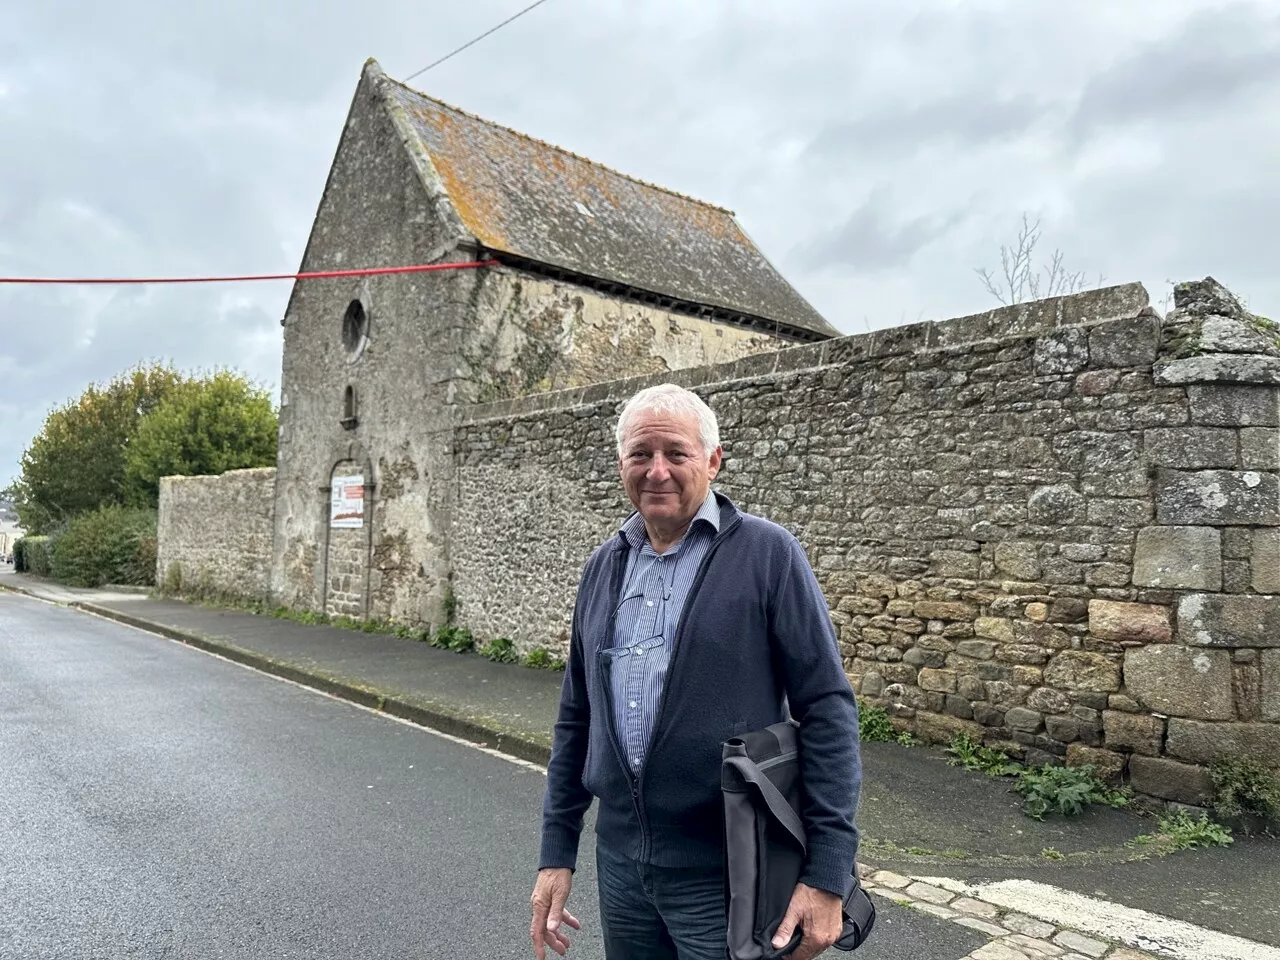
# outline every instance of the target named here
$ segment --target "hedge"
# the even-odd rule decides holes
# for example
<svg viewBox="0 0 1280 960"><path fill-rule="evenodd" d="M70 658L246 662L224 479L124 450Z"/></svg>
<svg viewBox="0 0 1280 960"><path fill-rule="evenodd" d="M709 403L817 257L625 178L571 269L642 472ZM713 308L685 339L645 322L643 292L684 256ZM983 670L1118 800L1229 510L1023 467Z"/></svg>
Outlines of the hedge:
<svg viewBox="0 0 1280 960"><path fill-rule="evenodd" d="M27 570L25 559L25 537L21 537L15 540L12 553L14 569L15 572L23 572Z"/></svg>
<svg viewBox="0 0 1280 960"><path fill-rule="evenodd" d="M155 510L110 506L78 515L68 522L49 551L52 578L72 586L95 587L105 584L154 585L157 550L157 515Z"/></svg>
<svg viewBox="0 0 1280 960"><path fill-rule="evenodd" d="M49 536L29 536L23 538L23 569L37 575L44 576L49 576L51 571L50 540Z"/></svg>

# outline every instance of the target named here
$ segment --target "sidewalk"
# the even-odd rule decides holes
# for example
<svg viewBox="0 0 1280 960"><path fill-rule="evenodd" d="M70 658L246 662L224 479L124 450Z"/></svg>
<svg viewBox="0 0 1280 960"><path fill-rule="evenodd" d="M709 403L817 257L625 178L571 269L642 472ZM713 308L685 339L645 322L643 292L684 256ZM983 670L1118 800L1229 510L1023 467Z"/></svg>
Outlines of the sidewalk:
<svg viewBox="0 0 1280 960"><path fill-rule="evenodd" d="M1280 842L1240 837L1232 847L1143 859L1125 841L1154 829L1154 820L1107 808L1094 808L1079 817L1038 822L1023 815L1006 782L950 767L940 749L864 743L865 782L858 821L864 836L860 861L907 876L944 876L976 885L1018 878L1051 884L1267 944L1280 945ZM77 590L6 572L0 575L0 587L75 607L151 631L385 712L542 764L547 760L562 675L440 650L419 642L194 605L109 590ZM1050 848L1063 857L1051 860L1043 855Z"/></svg>

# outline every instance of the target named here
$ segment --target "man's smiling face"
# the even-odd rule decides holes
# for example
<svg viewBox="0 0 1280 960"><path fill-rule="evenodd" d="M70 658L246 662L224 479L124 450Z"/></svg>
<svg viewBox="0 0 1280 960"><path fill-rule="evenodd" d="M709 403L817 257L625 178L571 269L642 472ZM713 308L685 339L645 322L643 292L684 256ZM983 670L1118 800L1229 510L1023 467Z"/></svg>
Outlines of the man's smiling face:
<svg viewBox="0 0 1280 960"><path fill-rule="evenodd" d="M718 473L722 457L720 446L709 454L702 445L697 418L692 416L649 411L638 414L627 430L619 463L620 474L628 497L643 518L651 538L676 539L691 522L707 496L710 484Z"/></svg>

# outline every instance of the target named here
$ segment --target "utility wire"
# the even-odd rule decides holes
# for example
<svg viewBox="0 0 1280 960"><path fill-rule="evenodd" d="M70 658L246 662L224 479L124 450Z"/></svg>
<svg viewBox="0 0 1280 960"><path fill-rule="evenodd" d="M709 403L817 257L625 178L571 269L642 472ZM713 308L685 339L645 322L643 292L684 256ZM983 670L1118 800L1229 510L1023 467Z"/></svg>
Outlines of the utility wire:
<svg viewBox="0 0 1280 960"><path fill-rule="evenodd" d="M435 61L415 72L403 78L402 82L407 82L434 68L487 37L508 24L529 12L547 0L535 0L535 2L483 33Z"/></svg>
<svg viewBox="0 0 1280 960"><path fill-rule="evenodd" d="M275 280L303 280L427 272L449 270L481 268L498 265L499 261L492 260L415 265L319 271L296 273L225 276L98 278L6 277L0 277L0 284L51 285L106 285L214 283Z"/></svg>

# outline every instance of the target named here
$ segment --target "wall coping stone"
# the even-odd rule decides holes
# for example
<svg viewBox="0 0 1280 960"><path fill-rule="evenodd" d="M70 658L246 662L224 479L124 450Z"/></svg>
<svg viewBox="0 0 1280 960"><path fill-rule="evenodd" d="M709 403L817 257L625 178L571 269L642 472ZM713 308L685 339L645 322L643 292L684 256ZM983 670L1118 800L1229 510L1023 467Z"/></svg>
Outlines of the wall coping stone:
<svg viewBox="0 0 1280 960"><path fill-rule="evenodd" d="M195 482L216 482L221 481L225 478L246 477L253 475L259 475L264 477L269 474L275 474L278 468L274 466L269 467L243 468L227 471L221 474L203 475L173 475L160 478L160 484Z"/></svg>
<svg viewBox="0 0 1280 960"><path fill-rule="evenodd" d="M1155 383L1161 385L1178 385L1190 383L1208 383L1217 382L1280 385L1280 358L1256 355L1225 354L1209 354L1155 364L1153 375Z"/></svg>

